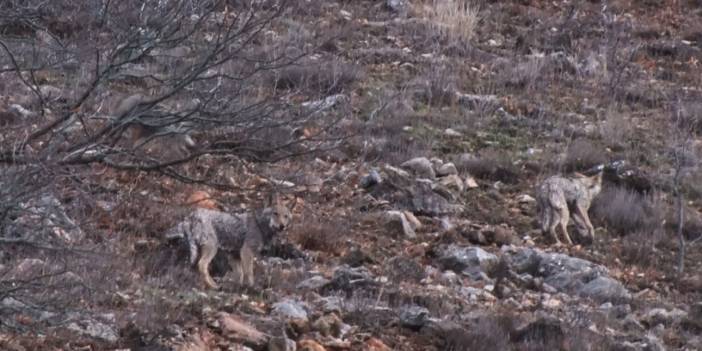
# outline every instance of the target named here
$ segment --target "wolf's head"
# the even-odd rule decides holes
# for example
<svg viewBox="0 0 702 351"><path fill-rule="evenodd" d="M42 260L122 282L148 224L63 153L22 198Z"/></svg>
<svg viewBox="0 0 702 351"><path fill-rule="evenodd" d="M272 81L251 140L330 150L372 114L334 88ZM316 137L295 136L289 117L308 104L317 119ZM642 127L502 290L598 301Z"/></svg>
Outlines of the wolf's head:
<svg viewBox="0 0 702 351"><path fill-rule="evenodd" d="M272 232L279 232L284 230L289 226L292 221L292 211L282 202L277 194L273 194L267 199L266 206L262 212L262 224L267 225Z"/></svg>
<svg viewBox="0 0 702 351"><path fill-rule="evenodd" d="M586 186L589 192L593 197L600 193L602 186L602 171L596 174L582 179L583 184Z"/></svg>

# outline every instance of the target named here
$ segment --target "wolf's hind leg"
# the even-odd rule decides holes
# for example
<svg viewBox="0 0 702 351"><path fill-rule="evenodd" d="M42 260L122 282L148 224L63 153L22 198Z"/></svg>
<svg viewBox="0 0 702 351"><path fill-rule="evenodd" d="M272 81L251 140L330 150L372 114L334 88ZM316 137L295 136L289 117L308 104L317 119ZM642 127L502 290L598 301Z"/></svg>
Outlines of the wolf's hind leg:
<svg viewBox="0 0 702 351"><path fill-rule="evenodd" d="M200 257L197 264L199 272L205 283L207 287L214 289L219 289L219 286L215 282L211 276L209 272L209 267L211 262L215 256L217 252L217 248L216 244L210 243L206 243L200 247Z"/></svg>
<svg viewBox="0 0 702 351"><path fill-rule="evenodd" d="M564 238L565 242L569 245L572 245L573 243L569 235L567 228L568 223L570 218L570 214L569 210L567 206L563 206L558 209L559 210L560 220L559 222L561 230L563 233Z"/></svg>

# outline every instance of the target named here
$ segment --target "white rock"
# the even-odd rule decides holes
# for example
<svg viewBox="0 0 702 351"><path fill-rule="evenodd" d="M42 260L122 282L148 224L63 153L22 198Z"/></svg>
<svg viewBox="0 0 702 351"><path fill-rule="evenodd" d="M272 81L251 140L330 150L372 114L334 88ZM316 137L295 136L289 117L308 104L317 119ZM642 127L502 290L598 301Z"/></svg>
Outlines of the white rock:
<svg viewBox="0 0 702 351"><path fill-rule="evenodd" d="M464 183L467 189L471 189L478 188L479 186L476 180L471 176L467 176Z"/></svg>

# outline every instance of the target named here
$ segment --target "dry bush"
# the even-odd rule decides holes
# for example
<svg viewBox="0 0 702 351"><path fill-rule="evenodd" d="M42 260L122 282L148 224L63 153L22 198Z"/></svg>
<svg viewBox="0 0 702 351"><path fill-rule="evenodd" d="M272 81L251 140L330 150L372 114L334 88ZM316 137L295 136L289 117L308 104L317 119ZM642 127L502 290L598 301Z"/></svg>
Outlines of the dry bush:
<svg viewBox="0 0 702 351"><path fill-rule="evenodd" d="M628 140L631 133L630 127L630 123L627 119L624 114L617 111L609 110L606 113L605 120L600 124L599 133L605 144L611 148L621 148L623 141Z"/></svg>
<svg viewBox="0 0 702 351"><path fill-rule="evenodd" d="M500 85L522 89L532 90L536 88L539 81L543 74L544 68L548 62L543 56L531 55L523 62L505 62L499 69L498 81Z"/></svg>
<svg viewBox="0 0 702 351"><path fill-rule="evenodd" d="M455 163L460 173L466 172L475 177L480 179L484 179L494 181L500 181L507 184L515 184L519 182L519 173L506 154L492 150L484 150L480 156L472 159L460 159Z"/></svg>
<svg viewBox="0 0 702 351"><path fill-rule="evenodd" d="M654 232L660 228L664 218L665 210L662 203L655 194L651 195L644 195L619 187L606 186L593 202L591 210L594 219L611 232L621 235L625 235L638 232Z"/></svg>
<svg viewBox="0 0 702 351"><path fill-rule="evenodd" d="M458 75L454 67L446 65L432 65L421 74L421 83L422 87L417 98L429 105L434 106L439 106L450 105L454 103L456 99L455 93L458 89Z"/></svg>
<svg viewBox="0 0 702 351"><path fill-rule="evenodd" d="M296 226L292 228L289 234L291 241L299 245L302 249L329 253L340 254L340 247L342 236L338 231L342 228L349 228L341 219L332 220L328 219L320 219L311 215L307 215L302 218Z"/></svg>
<svg viewBox="0 0 702 351"><path fill-rule="evenodd" d="M607 160L605 150L600 146L595 144L589 140L585 139L575 139L568 147L566 156L562 163L562 169L566 172L584 171L598 165L604 164Z"/></svg>
<svg viewBox="0 0 702 351"><path fill-rule="evenodd" d="M517 318L513 316L491 316L489 317L482 317L476 321L474 327L469 329L465 328L457 328L447 330L440 335L443 345L443 350L460 351L467 351L510 350L510 335L514 330L513 324Z"/></svg>
<svg viewBox="0 0 702 351"><path fill-rule="evenodd" d="M635 265L646 268L659 266L661 254L656 247L664 238L661 231L649 232L651 231L638 231L630 234L622 241L621 252L616 256L621 258L623 263L630 265Z"/></svg>
<svg viewBox="0 0 702 351"><path fill-rule="evenodd" d="M421 10L430 22L432 29L440 36L447 39L451 42L468 42L474 37L476 28L480 19L478 9L470 1L460 0L432 0L429 4L425 4Z"/></svg>
<svg viewBox="0 0 702 351"><path fill-rule="evenodd" d="M335 59L327 62L303 62L283 68L274 75L274 86L279 89L298 89L324 95L335 94L341 92L363 76L362 69L358 66Z"/></svg>

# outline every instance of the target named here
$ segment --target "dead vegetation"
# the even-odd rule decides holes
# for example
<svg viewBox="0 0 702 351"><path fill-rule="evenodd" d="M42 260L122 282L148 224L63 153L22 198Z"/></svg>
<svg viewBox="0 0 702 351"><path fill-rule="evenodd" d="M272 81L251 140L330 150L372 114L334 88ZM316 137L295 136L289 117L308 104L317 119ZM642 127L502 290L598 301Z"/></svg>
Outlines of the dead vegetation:
<svg viewBox="0 0 702 351"><path fill-rule="evenodd" d="M700 86L699 7L691 1L589 2L423 0L419 1L234 1L206 0L53 2L8 0L0 5L0 179L0 349L164 349L189 343L205 349L246 346L265 350L264 340L290 341L307 350L600 350L699 349L700 245L702 198L699 186ZM204 290L188 261L183 242L163 240L163 232L195 207L245 213L274 190L302 204L294 213L293 226L259 261L254 289L239 288L226 260L214 259L212 273L223 287L222 291ZM609 168L604 188L590 209L596 233L594 242L568 247L548 245L537 228L533 186L555 173L579 172L622 160L626 166ZM405 161L422 157L421 170L400 167ZM137 94L143 97L123 111L116 108ZM441 265L455 251L450 271Z"/></svg>

